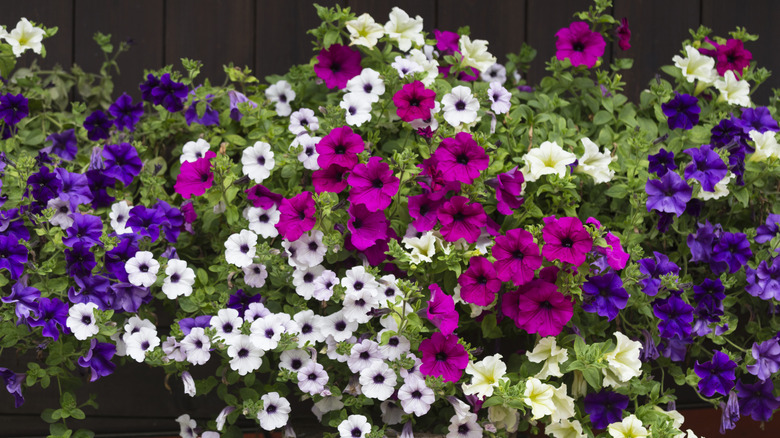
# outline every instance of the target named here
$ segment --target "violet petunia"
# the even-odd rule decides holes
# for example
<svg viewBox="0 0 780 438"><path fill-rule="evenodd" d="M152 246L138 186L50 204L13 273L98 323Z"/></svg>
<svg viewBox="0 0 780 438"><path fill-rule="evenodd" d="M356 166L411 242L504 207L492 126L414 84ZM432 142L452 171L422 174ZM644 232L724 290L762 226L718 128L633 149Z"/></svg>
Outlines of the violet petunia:
<svg viewBox="0 0 780 438"><path fill-rule="evenodd" d="M115 178L123 182L125 186L129 186L133 180L141 171L143 167L143 163L139 156L135 147L129 143L123 142L124 143L106 145L103 150L102 155L105 168L104 173L108 176Z"/></svg>
<svg viewBox="0 0 780 438"><path fill-rule="evenodd" d="M321 169L326 169L333 164L341 166L351 170L358 162L358 154L364 151L365 147L363 139L357 134L355 134L349 126L333 128L329 133L318 142L316 146L316 150L318 154L317 162Z"/></svg>
<svg viewBox="0 0 780 438"><path fill-rule="evenodd" d="M460 292L462 300L468 303L480 306L489 306L494 300L501 287L501 281L498 279L495 267L487 258L480 256L470 257L468 269L461 274L458 278L458 283L461 287Z"/></svg>
<svg viewBox="0 0 780 438"><path fill-rule="evenodd" d="M780 405L780 399L773 394L774 388L774 383L770 378L753 384L748 384L738 381L736 386L738 393L740 414L745 416L749 415L753 420L762 422L769 421L775 411Z"/></svg>
<svg viewBox="0 0 780 438"><path fill-rule="evenodd" d="M659 331L662 338L674 338L685 339L689 337L692 331L693 313L694 308L677 295L673 294L664 299L658 299L653 302L653 313L660 320L658 324Z"/></svg>
<svg viewBox="0 0 780 438"><path fill-rule="evenodd" d="M28 324L32 327L42 327L42 336L53 338L55 341L59 339L61 333L67 334L71 333L66 324L68 316L68 305L58 298L50 298L42 297L37 300L39 306L35 318L28 318Z"/></svg>
<svg viewBox="0 0 780 438"><path fill-rule="evenodd" d="M563 28L556 32L556 58L561 61L565 59L569 59L573 67L584 65L588 68L593 68L600 57L604 55L606 44L602 35L598 32L591 30L587 22L573 22L567 28Z"/></svg>
<svg viewBox="0 0 780 438"><path fill-rule="evenodd" d="M388 231L388 221L383 211L371 211L363 204L352 204L348 211L349 215L348 228L351 232L350 236L350 240L356 249L363 251L375 244L377 240L386 239Z"/></svg>
<svg viewBox="0 0 780 438"><path fill-rule="evenodd" d="M21 386L25 379L26 375L21 373L16 373L4 367L0 367L0 377L2 377L6 385L6 389L10 394L14 396L14 405L16 409L22 406L25 400L22 394Z"/></svg>
<svg viewBox="0 0 780 438"><path fill-rule="evenodd" d="M10 295L6 297L0 297L0 301L6 304L16 304L15 309L15 313L17 317L17 324L26 323L28 318L35 314L39 307L37 301L41 296L41 291L34 287L27 286L27 275L24 275L12 286Z"/></svg>
<svg viewBox="0 0 780 438"><path fill-rule="evenodd" d="M698 101L696 97L686 94L681 94L675 91L675 97L668 102L661 105L663 113L668 119L667 122L670 130L679 129L688 130L692 129L694 125L698 124L701 108L697 105Z"/></svg>
<svg viewBox="0 0 780 438"><path fill-rule="evenodd" d="M708 362L701 363L697 360L694 366L694 371L701 379L698 384L698 389L701 394L707 397L711 397L715 394L727 395L730 390L735 387L735 371L737 364L730 359L728 355L720 351L715 351L712 360Z"/></svg>
<svg viewBox="0 0 780 438"><path fill-rule="evenodd" d="M126 128L129 132L133 132L143 113L143 103L141 102L133 105L132 98L128 94L124 93L109 107L108 111L114 118L114 124L118 130L122 130Z"/></svg>
<svg viewBox="0 0 780 438"><path fill-rule="evenodd" d="M184 106L183 104L188 95L188 87L182 83L172 80L169 73L165 73L160 78L155 87L151 89L151 100L156 105L162 105L168 112L174 113L182 110Z"/></svg>
<svg viewBox="0 0 780 438"><path fill-rule="evenodd" d="M42 149L42 151L59 156L62 159L68 161L72 161L78 153L77 140L75 133L75 129L69 129L59 133L52 133L45 139L53 144Z"/></svg>
<svg viewBox="0 0 780 438"><path fill-rule="evenodd" d="M90 382L93 382L100 378L112 374L117 365L111 361L116 352L116 346L110 343L106 343L98 342L97 338L92 338L90 342L90 348L84 356L79 357L78 362L79 366L90 369Z"/></svg>
<svg viewBox="0 0 780 438"><path fill-rule="evenodd" d="M504 294L501 301L501 310L504 315L513 319L517 327L531 334L537 333L541 336L557 336L573 316L573 304L572 300L559 292L555 284L540 279L536 279L522 285L516 290Z"/></svg>
<svg viewBox="0 0 780 438"><path fill-rule="evenodd" d="M185 199L190 199L191 196L201 196L213 185L214 175L212 168L211 158L217 155L212 151L208 151L203 158L200 158L193 162L184 161L181 165L181 169L174 187L175 191L181 195Z"/></svg>
<svg viewBox="0 0 780 438"><path fill-rule="evenodd" d="M648 179L645 189L648 195L646 203L647 211L655 210L666 213L672 213L679 217L684 213L687 203L691 200L692 194L692 189L676 172L668 172L659 180Z"/></svg>
<svg viewBox="0 0 780 438"><path fill-rule="evenodd" d="M619 311L625 308L629 297L628 293L624 287L620 276L611 271L603 275L599 276L590 276L582 286L583 298L583 302L582 309L587 312L594 313L607 318L610 322L617 317Z"/></svg>
<svg viewBox="0 0 780 438"><path fill-rule="evenodd" d="M623 415L623 411L628 408L629 396L606 390L601 390L600 392L587 394L584 399L584 412L590 416L590 421L595 429L604 429L610 424L621 421Z"/></svg>
<svg viewBox="0 0 780 438"><path fill-rule="evenodd" d="M471 202L468 198L461 196L453 196L438 209L437 216L442 225L440 231L445 241L450 242L454 242L462 238L469 243L475 243L481 234L481 228L485 227L487 223L487 217L481 204L475 202Z"/></svg>
<svg viewBox="0 0 780 438"><path fill-rule="evenodd" d="M95 110L84 121L83 125L87 132L88 139L92 141L96 141L108 139L110 135L109 132L113 124L113 123L103 111L99 110Z"/></svg>
<svg viewBox="0 0 780 438"><path fill-rule="evenodd" d="M21 276L24 270L24 266L28 260L28 251L26 247L18 243L18 239L11 237L0 235L0 270L5 269L9 271L11 279L16 280Z"/></svg>
<svg viewBox="0 0 780 438"><path fill-rule="evenodd" d="M747 371L751 374L756 376L761 380L766 380L771 378L773 374L780 370L780 345L777 338L772 338L760 343L754 343L751 350L752 357L756 362L746 367Z"/></svg>
<svg viewBox="0 0 780 438"><path fill-rule="evenodd" d="M86 214L82 214L79 212L72 213L73 223L66 231L67 236L61 240L66 247L72 248L75 243L82 242L86 247L90 248L96 245L102 246L100 239L103 233L103 223L100 217Z"/></svg>
<svg viewBox="0 0 780 438"><path fill-rule="evenodd" d="M21 93L16 95L9 93L5 94L0 94L0 119L8 126L13 126L29 115L29 110L28 99L24 97Z"/></svg>
<svg viewBox="0 0 780 438"><path fill-rule="evenodd" d="M317 56L317 62L313 68L316 75L325 82L326 86L331 89L335 88L342 89L346 87L348 81L361 73L362 69L361 65L361 56L359 51L353 48L339 44L333 44L327 48L323 48Z"/></svg>

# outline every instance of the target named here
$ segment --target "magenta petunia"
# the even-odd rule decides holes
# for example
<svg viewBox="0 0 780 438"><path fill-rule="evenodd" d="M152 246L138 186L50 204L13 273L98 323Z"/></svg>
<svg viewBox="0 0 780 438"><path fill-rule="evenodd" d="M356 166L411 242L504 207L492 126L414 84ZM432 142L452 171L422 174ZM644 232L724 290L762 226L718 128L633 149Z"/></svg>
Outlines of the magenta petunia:
<svg viewBox="0 0 780 438"><path fill-rule="evenodd" d="M428 339L423 340L420 344L419 350L422 354L422 363L420 367L420 372L424 375L436 377L442 377L445 382L457 382L461 377L469 362L469 356L463 345L459 344L457 335L446 335L436 332Z"/></svg>
<svg viewBox="0 0 780 438"><path fill-rule="evenodd" d="M496 190L497 210L504 215L513 215L513 210L522 206L524 200L521 194L523 189L524 177L521 171L516 167L510 171L500 174L496 177L485 182Z"/></svg>
<svg viewBox="0 0 780 438"><path fill-rule="evenodd" d="M437 160L433 155L416 166L422 169L417 178L418 184L424 189L434 193L452 191L459 192L461 187L461 183L456 181L449 182L445 180L442 172L439 167Z"/></svg>
<svg viewBox="0 0 780 438"><path fill-rule="evenodd" d="M453 196L438 209L437 216L442 225L440 231L445 241L454 242L461 238L465 239L469 243L475 243L481 234L481 228L486 226L486 219L487 217L481 204L475 202L471 202L468 198L461 196Z"/></svg>
<svg viewBox="0 0 780 438"><path fill-rule="evenodd" d="M358 250L352 243L350 238L346 238L344 246L347 251L358 251L371 266L379 266L388 260L386 253L389 249L389 242L391 239L398 240L398 236L394 230L390 227L388 227L386 237L382 239L378 239L373 245L363 250ZM388 264L392 268L396 266L392 264ZM385 267L385 271L389 268Z"/></svg>
<svg viewBox="0 0 780 438"><path fill-rule="evenodd" d="M333 89L333 88L344 89L348 81L361 73L362 69L360 64L361 60L361 56L358 50L338 44L332 44L329 48L321 50L317 57L318 62L313 67L316 74L320 79L324 80L327 87Z"/></svg>
<svg viewBox="0 0 780 438"><path fill-rule="evenodd" d="M349 169L335 164L333 164L326 168L313 171L312 176L312 183L315 189L315 192L319 194L324 192L339 193L347 187L347 180Z"/></svg>
<svg viewBox="0 0 780 438"><path fill-rule="evenodd" d="M427 318L445 335L450 335L458 327L459 315L456 310L453 297L445 294L437 284L434 283L428 286L431 293L431 297L426 312Z"/></svg>
<svg viewBox="0 0 780 438"><path fill-rule="evenodd" d="M573 315L573 301L558 291L556 285L540 279L535 279L521 286L515 291L506 293L502 298L502 313L514 320L516 326L532 334L537 333L541 336L557 336Z"/></svg>
<svg viewBox="0 0 780 438"><path fill-rule="evenodd" d="M496 294L501 289L501 282L496 275L496 270L493 264L485 257L478 256L472 257L469 261L469 268L459 276L458 282L461 287L461 297L465 302L482 306L486 306L490 304L494 301Z"/></svg>
<svg viewBox="0 0 780 438"><path fill-rule="evenodd" d="M605 255L609 266L615 270L622 270L626 265L630 257L630 254L626 253L623 249L619 238L610 232L609 231L605 237L607 244L611 246L611 250L609 247L604 248L599 246L595 249L600 253Z"/></svg>
<svg viewBox="0 0 780 438"><path fill-rule="evenodd" d="M418 195L408 197L408 207L410 216L414 219L411 223L415 230L421 232L426 232L434 228L438 221L437 212L439 208L443 203L442 197L445 193L443 191L431 193L425 193Z"/></svg>
<svg viewBox="0 0 780 438"><path fill-rule="evenodd" d="M492 255L497 260L494 264L498 278L502 281L511 281L517 286L521 285L530 281L534 278L534 271L543 265L539 247L534 241L531 233L522 229L513 229L507 231L505 235L496 237L495 244L492 248Z"/></svg>
<svg viewBox="0 0 780 438"><path fill-rule="evenodd" d="M480 176L480 172L488 168L489 164L489 158L485 151L473 138L471 134L464 132L459 132L455 138L445 138L433 154L437 161L439 170L440 170L445 181L456 181L468 184L472 184L474 180Z"/></svg>
<svg viewBox="0 0 780 438"><path fill-rule="evenodd" d="M606 43L600 33L590 30L589 25L585 22L573 22L569 27L560 29L556 34L556 56L558 60L570 59L572 66L576 67L582 65L592 68L596 65L597 59L603 55L606 47Z"/></svg>
<svg viewBox="0 0 780 438"><path fill-rule="evenodd" d="M542 232L545 243L542 249L542 255L548 260L560 260L563 262L570 263L578 266L585 262L588 253L592 248L593 243L592 239L580 220L575 217L565 217L557 219L553 216L544 218L545 225Z"/></svg>
<svg viewBox="0 0 780 438"><path fill-rule="evenodd" d="M419 119L427 119L431 117L431 112L434 108L435 104L435 92L431 90L426 89L421 81L416 81L404 85L401 89L397 91L393 97L393 101L397 108L397 114L404 122L410 122Z"/></svg>
<svg viewBox="0 0 780 438"><path fill-rule="evenodd" d="M213 184L214 175L211 169L212 165L210 160L217 155L212 151L208 151L204 157L200 158L193 162L186 162L182 163L179 175L177 177L177 181L174 187L175 191L180 194L183 198L188 199L192 196L202 196Z"/></svg>
<svg viewBox="0 0 780 438"><path fill-rule="evenodd" d="M742 40L732 38L722 45L712 41L706 37L707 42L713 45L715 49L698 48L700 53L716 58L716 70L720 76L724 76L727 70L734 72L737 77L741 78L745 68L749 66L752 56L751 52L745 49Z"/></svg>
<svg viewBox="0 0 780 438"><path fill-rule="evenodd" d="M388 222L383 211L379 211L373 212L368 210L364 204L352 204L348 210L350 218L348 222L348 228L351 233L351 242L355 248L362 251L374 245L378 240L387 238Z"/></svg>
<svg viewBox="0 0 780 438"><path fill-rule="evenodd" d="M356 165L346 180L351 187L349 195L349 201L354 204L364 204L369 211L378 211L383 210L389 206L393 197L399 189L400 180L394 176L387 163L383 162L380 157L371 157L368 163Z"/></svg>
<svg viewBox="0 0 780 438"><path fill-rule="evenodd" d="M275 226L281 235L286 239L290 241L295 241L304 233L312 229L316 222L315 216L316 210L315 202L311 192L306 191L289 199L283 199L279 207L280 215L279 221Z"/></svg>
<svg viewBox="0 0 780 438"><path fill-rule="evenodd" d="M362 152L365 148L364 140L358 135L354 133L351 128L347 126L331 129L329 134L322 138L316 146L316 150L319 155L317 161L320 168L325 169L335 164L351 170L358 162L358 154Z"/></svg>
<svg viewBox="0 0 780 438"><path fill-rule="evenodd" d="M267 188L260 184L258 184L245 191L248 200L251 201L254 207L259 207L265 209L269 209L273 206L279 207L284 197L282 195L272 192Z"/></svg>

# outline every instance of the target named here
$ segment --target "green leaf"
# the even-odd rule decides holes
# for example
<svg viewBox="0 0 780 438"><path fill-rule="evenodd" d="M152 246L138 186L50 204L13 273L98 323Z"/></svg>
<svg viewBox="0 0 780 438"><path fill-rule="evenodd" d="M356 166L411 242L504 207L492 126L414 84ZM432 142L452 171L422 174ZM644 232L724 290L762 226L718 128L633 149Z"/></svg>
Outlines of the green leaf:
<svg viewBox="0 0 780 438"><path fill-rule="evenodd" d="M501 329L497 326L496 315L491 313L485 317L482 321L481 326L482 332L484 337L488 339L494 339L501 338L503 335Z"/></svg>
<svg viewBox="0 0 780 438"><path fill-rule="evenodd" d="M732 191L734 196L744 207L748 207L749 203L750 195L749 191L743 187L738 188Z"/></svg>
<svg viewBox="0 0 780 438"><path fill-rule="evenodd" d="M205 285L204 286L208 284L208 272L202 268L198 268L197 271L197 277L201 285Z"/></svg>
<svg viewBox="0 0 780 438"><path fill-rule="evenodd" d="M192 313L196 312L200 307L188 297L179 297L177 301L180 308L184 311L188 313Z"/></svg>
<svg viewBox="0 0 780 438"><path fill-rule="evenodd" d="M323 39L323 44L325 48L327 48L333 44L338 40L339 35L339 31L336 29L330 29L325 35Z"/></svg>
<svg viewBox="0 0 780 438"><path fill-rule="evenodd" d="M609 197L621 199L625 197L629 192L628 187L624 184L615 184L608 189L604 194Z"/></svg>
<svg viewBox="0 0 780 438"><path fill-rule="evenodd" d="M482 405L483 407L487 407L499 405L503 404L503 401L501 397L496 396L492 396L485 400Z"/></svg>
<svg viewBox="0 0 780 438"><path fill-rule="evenodd" d="M583 376L587 383L594 389L599 390L602 388L602 373L600 369L594 368L588 368L581 371Z"/></svg>
<svg viewBox="0 0 780 438"><path fill-rule="evenodd" d="M611 121L613 117L612 118L612 114L606 111L602 110L599 110L594 117L593 122L596 125L602 125L607 123Z"/></svg>
<svg viewBox="0 0 780 438"><path fill-rule="evenodd" d="M60 419L54 419L53 415L55 411L56 410L48 408L50 409L44 409L41 414L41 418L47 423L54 423L58 421Z"/></svg>
<svg viewBox="0 0 780 438"><path fill-rule="evenodd" d="M244 146L248 143L247 142L244 138L238 135L234 134L227 134L224 136L225 140L234 145L239 146Z"/></svg>
<svg viewBox="0 0 780 438"><path fill-rule="evenodd" d="M80 420L84 419L86 417L84 412L80 409L76 408L71 411L70 414L73 418Z"/></svg>

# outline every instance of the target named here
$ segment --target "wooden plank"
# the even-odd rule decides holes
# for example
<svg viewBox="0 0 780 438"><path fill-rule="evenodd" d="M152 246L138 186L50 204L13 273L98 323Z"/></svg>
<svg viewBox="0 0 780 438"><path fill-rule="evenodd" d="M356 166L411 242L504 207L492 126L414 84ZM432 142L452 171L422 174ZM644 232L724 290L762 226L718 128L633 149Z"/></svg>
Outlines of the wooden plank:
<svg viewBox="0 0 780 438"><path fill-rule="evenodd" d="M700 21L699 14L700 0L616 0L614 7L614 16L619 19L627 16L631 33L631 48L625 52L614 46L615 56L632 57L635 63L630 71L624 72L625 93L633 102L638 102L640 92L648 87L648 83L659 73L661 66L672 64L672 57L682 50L682 41L690 36L689 29L698 27Z"/></svg>
<svg viewBox="0 0 780 438"><path fill-rule="evenodd" d="M396 6L402 9L413 18L418 15L423 18L423 30L432 34L432 30L438 27L436 12L437 1L431 0L347 0L347 5L358 15L365 13L369 13L377 23L384 24L389 21L389 14L393 7Z"/></svg>
<svg viewBox="0 0 780 438"><path fill-rule="evenodd" d="M524 20L526 5L526 0L493 0L487 8L483 0L448 0L445 7L438 7L437 29L455 31L462 26L470 25L471 39L484 39L489 42L488 51L497 57L498 62L502 64L506 63L506 53L518 53L525 38L526 25Z"/></svg>
<svg viewBox="0 0 780 438"><path fill-rule="evenodd" d="M39 23L47 27L59 27L57 35L43 41L48 56L44 59L28 50L18 60L20 66L29 66L34 59L41 67L50 68L57 64L61 66L68 70L73 61L72 41L73 37L73 0L28 0L24 1L6 0L0 0L0 8L3 18L0 24L5 25L7 31L11 31L22 17L34 22Z"/></svg>
<svg viewBox="0 0 780 438"><path fill-rule="evenodd" d="M165 48L164 63L173 64L175 69L181 69L180 58L189 58L203 61L204 65L196 82L200 82L207 78L213 83L221 84L225 79L223 66L231 62L240 67L254 65L255 53L254 29L255 11L255 4L253 0L234 0L230 1L208 0L167 0L165 16ZM282 32L286 23L279 22L277 29ZM282 35L276 34L277 41L283 39Z"/></svg>
<svg viewBox="0 0 780 438"><path fill-rule="evenodd" d="M257 55L254 66L257 77L261 79L270 74L285 74L293 64L308 63L311 57L315 55L312 36L306 33L309 29L317 27L321 23L312 2L304 0L289 0L285 1L271 0L258 0L256 14L256 39ZM316 2L323 6L334 7L337 3L343 7L343 1L329 0Z"/></svg>
<svg viewBox="0 0 780 438"><path fill-rule="evenodd" d="M586 11L591 4L591 0L558 0L554 1L540 0L528 0L527 15L525 15L527 43L537 50L537 56L530 68L528 78L530 85L537 84L541 78L547 75L545 68L546 64L556 53L555 44L556 40L555 33L560 29L568 26L575 21L573 14L579 11Z"/></svg>
<svg viewBox="0 0 780 438"><path fill-rule="evenodd" d="M702 1L702 24L713 29L713 35L729 38L728 32L735 30L737 26L744 27L750 33L759 35L759 41L746 43L744 47L752 53L754 62L760 67L764 67L776 73L760 86L752 97L753 102L757 105L768 105L772 88L780 88L780 59L776 54L773 44L780 40L780 27L776 26L780 19L780 4L776 1L769 1L761 2L759 6L751 3L749 8L744 3L719 0Z"/></svg>
<svg viewBox="0 0 780 438"><path fill-rule="evenodd" d="M77 0L75 11L75 62L86 71L97 73L104 61L104 54L92 38L96 32L112 35L112 41L116 47L123 41L131 42L130 50L121 54L117 60L120 70L119 75L112 71L115 85L113 95L117 97L126 92L138 101L141 95L138 85L144 80L143 69L160 69L163 65L163 12L164 3L157 0L137 0L130 2L119 0Z"/></svg>

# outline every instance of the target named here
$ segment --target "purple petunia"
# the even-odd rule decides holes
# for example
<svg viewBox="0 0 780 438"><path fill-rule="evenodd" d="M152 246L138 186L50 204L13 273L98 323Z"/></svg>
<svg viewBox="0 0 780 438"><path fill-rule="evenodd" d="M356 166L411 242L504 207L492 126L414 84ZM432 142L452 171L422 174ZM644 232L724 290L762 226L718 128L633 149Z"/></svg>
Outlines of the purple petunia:
<svg viewBox="0 0 780 438"><path fill-rule="evenodd" d="M102 246L100 239L102 235L103 228L103 224L100 217L86 214L82 214L79 212L72 213L73 223L66 231L67 236L62 241L65 246L72 248L77 241L83 243L86 247L90 248L96 245Z"/></svg>
<svg viewBox="0 0 780 438"><path fill-rule="evenodd" d="M58 155L62 160L70 161L74 159L78 153L77 140L75 133L75 129L69 129L59 133L52 133L45 140L53 143L41 150L47 153Z"/></svg>
<svg viewBox="0 0 780 438"><path fill-rule="evenodd" d="M772 300L770 299L780 300L780 256L773 258L771 263L765 260L761 261L756 269L746 267L747 281L746 291L751 295L766 300Z"/></svg>
<svg viewBox="0 0 780 438"><path fill-rule="evenodd" d="M767 131L780 132L780 128L777 121L772 116L767 107L758 107L754 108L743 108L740 118L734 120L734 125L739 128L741 128L744 135L748 135L750 131L754 130L763 133Z"/></svg>
<svg viewBox="0 0 780 438"><path fill-rule="evenodd" d="M115 178L123 182L125 186L129 186L132 182L134 177L138 175L143 167L143 163L138 155L136 148L129 143L123 142L124 143L106 145L103 150L102 155L105 167L105 175Z"/></svg>
<svg viewBox="0 0 780 438"><path fill-rule="evenodd" d="M128 219L125 226L131 228L136 235L143 237L148 237L152 242L156 242L159 237L160 231L160 226L163 222L165 217L164 212L156 208L148 208L142 205L136 205L130 210Z"/></svg>
<svg viewBox="0 0 780 438"><path fill-rule="evenodd" d="M408 204L409 214L414 220L410 223L418 232L425 232L434 228L438 221L437 212L439 208L443 203L444 192L428 192L418 195L408 197Z"/></svg>
<svg viewBox="0 0 780 438"><path fill-rule="evenodd" d="M280 215L279 223L274 224L281 236L290 241L295 241L304 233L312 229L316 222L315 216L316 210L315 202L312 196L311 192L306 191L288 199L283 199L279 207Z"/></svg>
<svg viewBox="0 0 780 438"><path fill-rule="evenodd" d="M197 123L206 126L219 125L219 112L210 105L214 95L208 94L205 102L199 101L193 101L192 103L185 112L185 121L189 127L192 123ZM198 105L200 104L204 106L203 114L200 118L198 115ZM194 92L190 93L194 95Z"/></svg>
<svg viewBox="0 0 780 438"><path fill-rule="evenodd" d="M0 367L0 377L2 377L5 382L7 391L14 396L15 403L14 404L15 408L22 406L25 400L22 394L21 386L25 379L26 374L16 373L6 368Z"/></svg>
<svg viewBox="0 0 780 438"><path fill-rule="evenodd" d="M654 173L659 177L664 176L668 171L677 169L677 165L674 161L674 153L661 148L657 154L648 156L649 163L648 170L649 172Z"/></svg>
<svg viewBox="0 0 780 438"><path fill-rule="evenodd" d="M106 277L101 275L92 275L94 276L73 277L80 289L77 291L74 287L70 287L68 291L68 299L73 303L94 303L102 310L107 310L111 308L110 301L108 294L108 288L110 284L110 280Z"/></svg>
<svg viewBox="0 0 780 438"><path fill-rule="evenodd" d="M730 359L728 355L720 351L715 351L712 360L703 364L696 361L694 368L695 374L701 378L698 384L698 389L701 394L707 397L711 397L716 393L726 395L735 386L735 371L737 364Z"/></svg>
<svg viewBox="0 0 780 438"><path fill-rule="evenodd" d="M134 105L131 98L128 94L124 93L108 108L109 113L114 117L114 124L118 130L122 131L125 127L131 132L135 131L135 126L138 122L143 114L143 106L142 101Z"/></svg>
<svg viewBox="0 0 780 438"><path fill-rule="evenodd" d="M155 87L151 89L151 96L152 102L156 105L161 105L170 112L173 113L183 110L183 101L188 97L188 89L186 85L172 80L169 73L164 73Z"/></svg>
<svg viewBox="0 0 780 438"><path fill-rule="evenodd" d="M18 239L11 237L0 235L0 269L7 269L11 275L11 279L16 280L21 276L24 270L24 264L26 264L28 260L28 251L26 247L18 243Z"/></svg>
<svg viewBox="0 0 780 438"><path fill-rule="evenodd" d="M352 204L349 209L349 220L347 225L350 232L350 241L355 248L361 251L365 250L374 245L378 239L386 239L388 232L388 221L383 211L371 211L363 204Z"/></svg>
<svg viewBox="0 0 780 438"><path fill-rule="evenodd" d="M646 202L647 212L654 210L666 213L672 213L679 217L684 213L687 203L691 200L692 194L692 189L676 172L668 172L659 180L648 180L645 187L648 197Z"/></svg>
<svg viewBox="0 0 780 438"><path fill-rule="evenodd" d="M78 205L91 203L93 198L86 175L78 173L72 173L62 168L56 168L57 176L61 183L61 187L58 194L61 199L70 202L71 210L75 212L78 208Z"/></svg>
<svg viewBox="0 0 780 438"><path fill-rule="evenodd" d="M714 280L709 279L705 279L701 285L696 285L693 287L696 306L693 313L695 317L693 331L697 336L704 336L712 331L708 326L710 324L719 322L724 312L724 308L722 302L725 297L725 288L719 278Z"/></svg>
<svg viewBox="0 0 780 438"><path fill-rule="evenodd" d="M624 287L621 278L613 271L611 271L601 276L590 276L582 286L583 296L583 302L582 309L591 313L596 313L600 316L607 317L609 321L613 320L617 315L619 310L624 309L630 296Z"/></svg>
<svg viewBox="0 0 780 438"><path fill-rule="evenodd" d="M262 302L262 297L259 293L251 295L244 292L243 289L239 289L230 295L228 300L227 307L238 311L240 317L244 318L244 314L248 309L250 304Z"/></svg>
<svg viewBox="0 0 780 438"><path fill-rule="evenodd" d="M587 394L584 399L584 405L585 413L590 415L590 422L595 429L605 429L609 424L621 421L623 415L623 411L628 408L629 397L625 395L610 391L603 390L599 392Z"/></svg>
<svg viewBox="0 0 780 438"><path fill-rule="evenodd" d="M41 297L41 292L36 288L27 286L27 275L23 276L12 286L10 295L6 297L0 297L0 301L7 304L16 304L15 309L15 313L17 317L17 325L23 323L27 323L27 319L38 310L37 300Z"/></svg>
<svg viewBox="0 0 780 438"><path fill-rule="evenodd" d="M535 242L531 233L522 229L513 229L507 231L504 236L496 236L495 244L492 248L492 255L496 260L494 264L497 277L502 281L512 281L516 287L533 280L535 271L543 265L539 247Z"/></svg>
<svg viewBox="0 0 780 438"><path fill-rule="evenodd" d="M692 255L691 262L696 262L709 263L711 260L713 247L717 242L723 232L721 226L717 224L713 226L707 221L704 224L697 222L697 230L693 233L689 234L687 238L687 243Z"/></svg>
<svg viewBox="0 0 780 438"><path fill-rule="evenodd" d="M461 297L465 302L482 306L489 306L494 300L496 295L501 287L501 281L498 279L494 265L485 257L478 256L469 258L469 268L458 277L458 283L461 287Z"/></svg>
<svg viewBox="0 0 780 438"><path fill-rule="evenodd" d="M776 236L780 235L780 214L769 214L764 224L763 224L756 228L756 232L755 243L762 244L770 241Z"/></svg>
<svg viewBox="0 0 780 438"><path fill-rule="evenodd" d="M443 335L447 336L453 333L458 326L459 319L459 315L455 308L454 300L452 296L445 294L437 284L433 282L429 287L431 297L426 310L426 316L439 330Z"/></svg>
<svg viewBox="0 0 780 438"><path fill-rule="evenodd" d="M442 225L440 231L444 240L448 242L454 242L461 238L470 243L475 243L481 234L481 228L485 227L487 223L487 217L481 204L471 201L467 198L462 196L453 196L438 209L437 216Z"/></svg>
<svg viewBox="0 0 780 438"><path fill-rule="evenodd" d="M93 209L109 207L114 203L115 198L107 193L109 188L114 188L116 184L116 179L112 177L105 175L102 170L93 169L86 172L88 183L93 199L91 205Z"/></svg>
<svg viewBox="0 0 780 438"><path fill-rule="evenodd" d="M348 81L361 73L361 56L359 51L350 47L339 44L333 44L327 48L323 48L317 56L317 62L313 68L317 76L324 81L326 86L331 89L335 88L344 89Z"/></svg>
<svg viewBox="0 0 780 438"><path fill-rule="evenodd" d="M112 121L109 118L102 110L96 110L86 118L83 125L87 131L89 140L93 141L97 141L109 138L109 133L110 129L113 125Z"/></svg>
<svg viewBox="0 0 780 438"><path fill-rule="evenodd" d="M681 94L675 91L675 97L667 103L662 104L662 110L664 115L668 118L667 122L670 129L681 129L688 130L693 128L699 121L699 114L702 110L697 106L698 100L696 97L686 94Z"/></svg>
<svg viewBox="0 0 780 438"><path fill-rule="evenodd" d="M563 28L556 32L556 56L558 60L569 59L573 67L584 65L588 68L593 68L598 60L604 53L606 46L603 36L598 32L591 30L587 22L573 22L567 28Z"/></svg>
<svg viewBox="0 0 780 438"><path fill-rule="evenodd" d="M192 329L196 327L206 328L210 327L211 315L203 315L192 318L184 318L179 321L179 325L182 332L185 336L189 334Z"/></svg>
<svg viewBox="0 0 780 438"><path fill-rule="evenodd" d="M504 215L512 215L514 210L522 206L524 199L521 194L523 188L524 178L522 172L516 167L508 172L502 173L495 178L486 181L486 184L496 189L497 210Z"/></svg>
<svg viewBox="0 0 780 438"><path fill-rule="evenodd" d="M109 288L109 293L111 297L111 308L117 311L124 311L130 313L137 313L141 305L149 302L152 298L149 288L134 285L130 283L114 283Z"/></svg>
<svg viewBox="0 0 780 438"><path fill-rule="evenodd" d="M748 259L753 256L746 234L742 233L738 233L724 232L712 249L713 254L710 263L710 267L714 274L718 275L723 272L727 271L731 274L736 273L740 268L746 264Z"/></svg>
<svg viewBox="0 0 780 438"><path fill-rule="evenodd" d="M766 380L771 378L773 374L780 370L780 345L777 338L772 338L760 343L754 343L751 350L752 357L756 362L751 365L747 365L746 369L751 374L756 376L761 380Z"/></svg>
<svg viewBox="0 0 780 438"><path fill-rule="evenodd" d="M728 174L728 168L719 155L713 151L711 145L703 145L699 148L690 148L683 151L692 157L693 162L685 168L684 175L686 179L694 179L700 182L704 190L710 192L715 192L715 185L723 179Z"/></svg>
<svg viewBox="0 0 780 438"><path fill-rule="evenodd" d="M10 93L6 94L0 94L0 118L6 125L13 126L29 115L29 111L28 100L21 93L16 95Z"/></svg>
<svg viewBox="0 0 780 438"><path fill-rule="evenodd" d="M110 343L105 343L99 342L94 337L90 342L90 348L84 356L79 357L78 362L79 366L90 369L90 382L94 382L99 378L111 375L117 366L111 360L116 352L116 346Z"/></svg>
<svg viewBox="0 0 780 438"><path fill-rule="evenodd" d="M773 413L780 405L780 400L773 395L774 387L774 382L770 379L751 384L746 384L739 380L736 386L738 393L740 414L745 416L749 415L753 420L762 422L769 421Z"/></svg>
<svg viewBox="0 0 780 438"><path fill-rule="evenodd" d="M239 121L244 117L239 108L239 104L247 103L247 107L257 108L257 103L250 100L243 94L234 90L229 90L228 94L230 102L230 116L232 120Z"/></svg>
<svg viewBox="0 0 780 438"><path fill-rule="evenodd" d="M68 275L78 278L79 277L86 277L90 276L92 271L97 265L94 255L90 250L91 247L82 242L76 242L71 249L64 250Z"/></svg>
<svg viewBox="0 0 780 438"><path fill-rule="evenodd" d="M58 340L61 332L68 335L70 331L65 323L68 317L68 305L58 298L50 298L42 297L37 300L39 306L36 312L36 318L28 318L28 325L32 327L42 327L42 335L48 337Z"/></svg>
<svg viewBox="0 0 780 438"><path fill-rule="evenodd" d="M661 338L674 338L685 339L689 337L692 331L693 313L694 308L683 300L680 296L673 294L664 299L658 299L653 302L653 312L656 317L660 319L658 326Z"/></svg>

